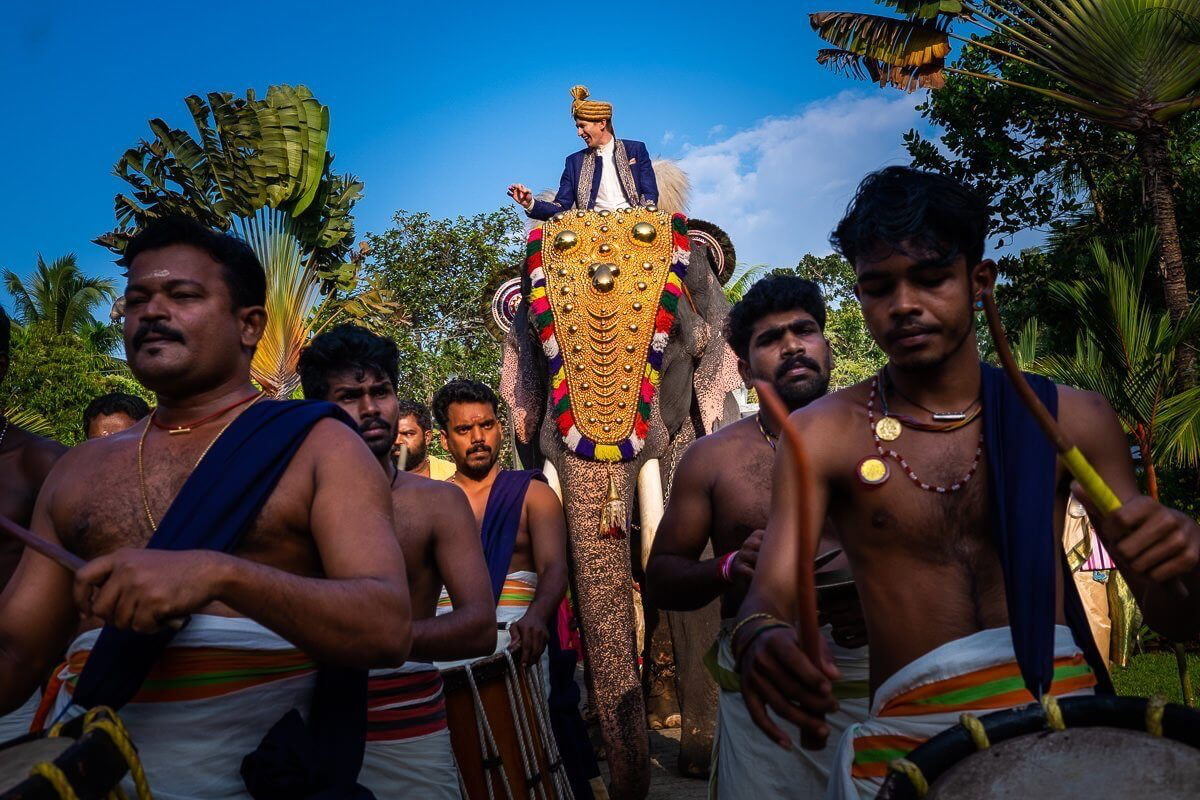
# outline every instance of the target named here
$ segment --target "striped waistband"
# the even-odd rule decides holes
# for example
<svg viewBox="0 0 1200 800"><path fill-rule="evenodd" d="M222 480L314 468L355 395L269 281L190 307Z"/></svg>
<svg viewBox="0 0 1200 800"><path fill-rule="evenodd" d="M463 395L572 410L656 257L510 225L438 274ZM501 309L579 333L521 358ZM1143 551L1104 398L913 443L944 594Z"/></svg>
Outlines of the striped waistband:
<svg viewBox="0 0 1200 800"><path fill-rule="evenodd" d="M504 583L497 607L515 607L524 608L529 606L533 601L537 589L534 584L522 580L507 578ZM444 610L452 608L452 601L444 590L438 600L438 610Z"/></svg>
<svg viewBox="0 0 1200 800"><path fill-rule="evenodd" d="M446 728L446 711L441 674L435 669L416 672L397 672L370 676L368 681L367 742L392 742L412 739L438 732Z"/></svg>
<svg viewBox="0 0 1200 800"><path fill-rule="evenodd" d="M877 716L882 719L890 717L916 717L938 714L959 714L970 711L994 711L1016 707L1034 701L1033 697L1025 687L1016 663L1007 663L956 676L920 686L896 696L885 704ZM903 757L927 741L926 737L890 733L886 734L858 736L853 739L854 759L851 771L852 777L868 779L885 777L891 760ZM1056 659L1050 694L1060 696L1082 691L1097 685L1096 677L1081 655L1069 657Z"/></svg>
<svg viewBox="0 0 1200 800"><path fill-rule="evenodd" d="M209 699L282 680L316 673L316 664L309 656L296 649L264 650L251 650L232 648L190 647L169 647L158 659L132 702L153 703ZM60 673L65 688L72 693L90 653L90 649L72 652Z"/></svg>

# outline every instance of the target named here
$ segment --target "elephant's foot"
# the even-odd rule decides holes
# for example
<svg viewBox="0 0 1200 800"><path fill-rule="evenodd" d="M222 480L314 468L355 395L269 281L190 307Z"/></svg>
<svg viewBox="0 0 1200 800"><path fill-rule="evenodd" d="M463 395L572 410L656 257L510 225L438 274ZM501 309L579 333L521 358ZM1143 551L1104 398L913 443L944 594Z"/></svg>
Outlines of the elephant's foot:
<svg viewBox="0 0 1200 800"><path fill-rule="evenodd" d="M675 685L675 670L673 664L652 663L647 702L647 725L652 730L680 728L681 718Z"/></svg>

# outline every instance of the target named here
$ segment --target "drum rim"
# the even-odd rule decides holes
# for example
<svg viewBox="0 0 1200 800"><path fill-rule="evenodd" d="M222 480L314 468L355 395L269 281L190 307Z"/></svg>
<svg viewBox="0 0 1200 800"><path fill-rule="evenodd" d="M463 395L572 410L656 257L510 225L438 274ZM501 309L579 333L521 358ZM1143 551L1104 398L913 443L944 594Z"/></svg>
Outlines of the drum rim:
<svg viewBox="0 0 1200 800"><path fill-rule="evenodd" d="M81 730L83 717L79 717L66 725L63 735L74 740L52 763L64 771L74 786L78 787L79 765L86 763L90 765L86 773L91 777L108 779L112 771L119 768L119 772L112 777L115 788L129 771L128 765L120 751L106 732L98 730L88 731L77 737L68 732ZM44 777L33 775L8 788L0 787L0 800L18 798L58 797L56 793ZM9 747L47 737L45 733L37 734L28 734L0 744L0 751ZM96 765L112 764L114 770L94 772Z"/></svg>
<svg viewBox="0 0 1200 800"><path fill-rule="evenodd" d="M1057 699L1066 728L1104 727L1146 731L1146 710L1149 703L1148 698L1091 695ZM931 785L951 768L978 751L969 733L961 724L955 724L911 752L906 758L918 767ZM1045 713L1041 705L1035 702L1020 707L994 712L978 717L991 742L995 743L1048 730ZM1200 712L1172 703L1164 705L1162 723L1163 737L1200 750ZM915 800L918 796L909 779L890 771L876 797L888 800Z"/></svg>
<svg viewBox="0 0 1200 800"><path fill-rule="evenodd" d="M466 670L469 665L477 682L490 680L508 673L508 661L505 652L501 651L466 664L461 664L441 670L443 684L446 690L461 690L467 686ZM521 664L514 654L513 663L516 671L516 675L520 676L522 672Z"/></svg>

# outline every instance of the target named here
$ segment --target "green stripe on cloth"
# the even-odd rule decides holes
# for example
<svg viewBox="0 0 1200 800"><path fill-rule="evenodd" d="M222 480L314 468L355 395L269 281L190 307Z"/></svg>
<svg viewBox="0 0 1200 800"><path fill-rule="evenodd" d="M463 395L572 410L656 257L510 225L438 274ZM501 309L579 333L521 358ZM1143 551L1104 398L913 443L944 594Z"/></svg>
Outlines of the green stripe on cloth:
<svg viewBox="0 0 1200 800"><path fill-rule="evenodd" d="M889 763L895 759L907 757L912 751L908 749L892 748L879 748L859 751L855 752L854 761L855 764Z"/></svg>
<svg viewBox="0 0 1200 800"><path fill-rule="evenodd" d="M948 692L928 698L912 701L913 705L949 705L956 706L1015 691L1024 688L1024 680L1018 675L958 690ZM1055 668L1053 681L1059 681L1087 674L1091 671L1087 664L1066 665Z"/></svg>
<svg viewBox="0 0 1200 800"><path fill-rule="evenodd" d="M313 661L291 666L237 670L199 674L167 679L147 679L143 684L143 688L154 689L165 689L186 686L200 686L213 685L256 677L276 675L313 670L317 667Z"/></svg>

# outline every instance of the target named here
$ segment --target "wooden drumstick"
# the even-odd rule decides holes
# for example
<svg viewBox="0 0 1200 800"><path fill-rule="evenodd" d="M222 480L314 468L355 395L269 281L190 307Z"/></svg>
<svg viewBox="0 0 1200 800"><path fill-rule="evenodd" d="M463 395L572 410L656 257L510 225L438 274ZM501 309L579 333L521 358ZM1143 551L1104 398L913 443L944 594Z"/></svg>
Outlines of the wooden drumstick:
<svg viewBox="0 0 1200 800"><path fill-rule="evenodd" d="M810 515L813 504L812 479L805 451L798 432L789 423L787 410L773 387L764 381L755 381L754 386L771 422L788 441L799 494L799 515L798 526L799 550L795 567L797 584L797 618L803 650L815 666L821 664L822 650L818 623L814 556L818 541L817 532Z"/></svg>
<svg viewBox="0 0 1200 800"><path fill-rule="evenodd" d="M41 537L18 525L4 515L0 515L0 530L21 542L27 547L59 564L72 573L76 571L86 563L83 559L75 555L58 545Z"/></svg>
<svg viewBox="0 0 1200 800"><path fill-rule="evenodd" d="M1064 465L1099 509L1107 515L1121 508L1122 503L1043 404L1025 379L1010 348L992 291L984 289L980 295L985 311L986 320L1002 366L1018 395L1059 455ZM1168 584L1171 591L1178 599L1186 599L1189 594L1182 580L1176 579Z"/></svg>
<svg viewBox="0 0 1200 800"><path fill-rule="evenodd" d="M84 559L18 525L4 515L0 515L0 531L16 539L29 548L57 563L73 574L87 563ZM176 631L180 630L187 624L188 618L178 617L160 621L162 625Z"/></svg>

